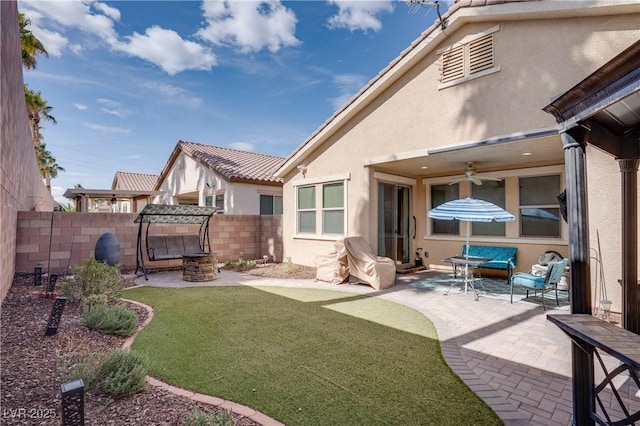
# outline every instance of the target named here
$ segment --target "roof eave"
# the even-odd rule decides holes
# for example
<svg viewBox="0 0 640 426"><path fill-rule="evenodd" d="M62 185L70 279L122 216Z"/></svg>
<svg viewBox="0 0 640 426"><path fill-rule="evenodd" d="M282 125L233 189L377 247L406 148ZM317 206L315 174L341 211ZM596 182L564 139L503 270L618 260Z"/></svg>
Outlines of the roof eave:
<svg viewBox="0 0 640 426"><path fill-rule="evenodd" d="M173 150L170 156L162 170L162 171L157 180L153 188L155 191L159 190L167 175L171 169L180 152L182 149L181 144L182 146L183 141L179 140Z"/></svg>

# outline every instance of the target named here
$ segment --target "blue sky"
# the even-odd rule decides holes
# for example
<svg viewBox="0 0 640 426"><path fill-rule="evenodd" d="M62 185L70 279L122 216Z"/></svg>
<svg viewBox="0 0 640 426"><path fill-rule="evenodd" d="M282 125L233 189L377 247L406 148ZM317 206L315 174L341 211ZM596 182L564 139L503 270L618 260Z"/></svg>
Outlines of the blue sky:
<svg viewBox="0 0 640 426"><path fill-rule="evenodd" d="M186 140L286 157L343 104L437 19L435 7L409 5L398 1L245 1L129 1L57 0L35 1L19 0L18 7L32 22L31 30L44 44L50 56L39 58L37 69L25 72L24 79L31 89L41 92L58 124L44 123L44 143L65 171L51 183L57 200L67 202L60 194L77 184L93 189L110 189L115 170L159 174L178 140Z"/></svg>

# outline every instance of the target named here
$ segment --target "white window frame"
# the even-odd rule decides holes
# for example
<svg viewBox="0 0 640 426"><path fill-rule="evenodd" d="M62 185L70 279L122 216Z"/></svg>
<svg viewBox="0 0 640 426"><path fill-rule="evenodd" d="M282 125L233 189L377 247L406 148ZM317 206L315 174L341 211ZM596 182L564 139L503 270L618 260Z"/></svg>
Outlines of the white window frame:
<svg viewBox="0 0 640 426"><path fill-rule="evenodd" d="M440 55L441 67L440 79L441 83L436 87L440 90L471 80L495 73L500 71L500 66L495 65L494 33L499 32L500 26L498 25L479 33L465 37L458 42L444 48L437 50L437 54ZM490 56L492 61L493 66L481 70L476 72L471 72L471 58L474 52L471 51L473 43L486 37L490 38L491 48ZM446 82L442 82L444 71L444 65L442 62L447 54L457 54L462 56L460 60L463 62L457 66L460 67L461 77Z"/></svg>
<svg viewBox="0 0 640 426"><path fill-rule="evenodd" d="M564 221L560 219L560 238L520 237L520 217L515 212L520 206L519 193L516 187L512 193L507 187L507 210L516 216L517 225L510 230L508 225L513 222L507 222L507 236L498 240L502 243L523 244L547 244L551 241L560 244L568 244L568 227ZM517 181L519 177L529 177L553 175L560 175L561 187L565 179L564 165L545 166L523 169L506 170L498 172L483 172L482 176L503 178L508 186L516 183L507 181L513 178ZM430 217L425 213L426 227L426 233L423 239L428 240L451 241L466 241L466 228L461 227L460 236L450 236L439 234L433 234ZM426 206L431 206L431 185L437 185L451 182L452 176L447 177L425 178L421 180L425 187L425 200ZM497 237L488 237L476 236L474 241L491 243L496 241ZM461 185L459 196L463 198L470 195L470 188L466 189ZM473 184L468 181L467 185Z"/></svg>
<svg viewBox="0 0 640 426"><path fill-rule="evenodd" d="M292 183L295 198L294 202L295 210L295 225L293 238L300 239L328 240L334 241L338 238L348 235L348 182L350 179L350 173L341 174L297 180ZM308 187L315 186L315 208L313 209L316 213L315 233L305 233L299 232L299 220L298 197L298 188L303 187ZM327 184L334 184L337 183L343 183L343 208L329 208L325 209L322 202L323 190L323 186ZM343 234L323 234L324 224L324 217L323 212L332 210L344 210L343 225ZM306 212L311 210L302 210Z"/></svg>
<svg viewBox="0 0 640 426"><path fill-rule="evenodd" d="M220 210L216 211L216 214L224 214L225 210L225 191L213 191L204 196L204 206L207 206L207 198L211 198L212 205L209 207L217 207L217 200L219 196L222 196L222 206L223 206L222 210Z"/></svg>

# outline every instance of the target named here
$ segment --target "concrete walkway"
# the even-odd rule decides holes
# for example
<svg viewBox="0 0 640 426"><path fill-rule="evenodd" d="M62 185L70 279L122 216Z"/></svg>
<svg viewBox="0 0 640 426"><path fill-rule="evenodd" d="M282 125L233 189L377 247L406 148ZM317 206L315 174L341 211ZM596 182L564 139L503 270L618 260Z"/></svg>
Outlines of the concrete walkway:
<svg viewBox="0 0 640 426"><path fill-rule="evenodd" d="M424 278L423 274L398 275L395 286L385 290L378 291L368 286L355 284L333 285L313 280L288 280L264 278L222 270L218 279L207 283L188 283L183 281L181 272L165 272L150 274L147 282L142 276L136 280L137 284L158 287L212 286L269 286L332 289L378 297L416 309L430 319L436 327L445 359L456 374L495 411L507 425L530 425L563 426L571 424L572 410L570 341L558 328L545 319L547 313L560 314L569 312L568 308L543 310L541 306L522 301L516 303L482 296L476 301L472 292L466 294L455 292L445 296L442 291L411 287L410 282Z"/></svg>

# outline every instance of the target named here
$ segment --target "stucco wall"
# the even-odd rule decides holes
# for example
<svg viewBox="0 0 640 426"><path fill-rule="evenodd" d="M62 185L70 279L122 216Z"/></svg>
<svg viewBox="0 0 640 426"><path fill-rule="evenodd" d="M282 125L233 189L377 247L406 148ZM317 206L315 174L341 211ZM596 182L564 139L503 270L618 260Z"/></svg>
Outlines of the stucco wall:
<svg viewBox="0 0 640 426"><path fill-rule="evenodd" d="M597 8L590 9L588 16L570 18L563 12L542 19L494 20L467 23L457 30L449 29L446 38L422 56L396 81L370 99L370 103L357 113L343 112L349 119L327 131L328 138L314 150L310 150L299 162L306 165L306 180L348 172L347 235L364 235L375 251L377 228L377 181L374 177L376 166L365 166L365 160L420 150L459 146L493 138L541 129L553 129L557 125L552 117L541 110L554 96L572 86L637 40L640 12L610 15L615 9L610 5L599 11L606 16L597 16ZM441 63L437 50L496 26L500 29L494 33L495 64L501 68L498 72L443 89L438 88ZM294 183L304 178L294 169L285 177L284 236L285 256L292 256L299 263L312 265L316 254L331 252L333 241L295 236L296 216ZM431 252L427 262L438 266L442 258L459 252L463 239L462 235L455 241L430 237L426 231L427 211L426 187L421 180L429 175L413 175L398 169L398 175L416 179L413 194L413 215L417 220L417 238L412 241L413 249L420 247ZM562 223L562 239L536 240L518 238L519 222L507 224L507 238L494 238L490 244L519 246L519 270L527 271L543 251L554 250L567 255L566 224ZM553 154L534 166L562 166L564 159L560 137L552 136L542 142L556 147ZM517 211L517 177L505 178L508 210ZM509 4L491 9L528 8L528 4ZM589 190L608 190L593 184ZM618 228L608 229L607 233L620 233ZM447 175L458 175L462 170L453 170ZM523 140L522 144L541 143L537 141ZM470 186L462 184L461 195ZM498 159L502 153L498 148L494 154ZM526 172L515 169L515 176ZM490 9L477 7L473 12ZM367 93L361 98L369 100Z"/></svg>
<svg viewBox="0 0 640 426"><path fill-rule="evenodd" d="M183 194L189 194L201 205L205 205L205 196L224 193L225 201L225 214L256 215L260 214L260 194L282 195L282 185L261 185L233 182L229 182L181 151L160 188L166 194L161 202L169 204L178 204L178 195Z"/></svg>
<svg viewBox="0 0 640 426"><path fill-rule="evenodd" d="M42 264L44 272L64 273L95 255L95 245L99 237L106 232L114 234L118 240L120 247L120 263L125 270L135 269L138 226L134 221L137 214L115 213L20 212L18 216L16 273L32 273L37 264ZM218 215L211 218L210 225L210 239L212 251L218 254L218 261L237 260L242 252L244 259L261 259L266 254L277 262L282 261L282 216ZM198 234L199 226L193 225L174 225L152 224L148 235ZM181 260L150 262L145 256L145 266L152 268L181 265Z"/></svg>
<svg viewBox="0 0 640 426"><path fill-rule="evenodd" d="M17 6L15 1L0 1L0 8L0 79L0 109L2 116L0 146L0 301L4 299L12 283L16 254L16 229L18 212L22 210L53 210L53 200L44 185L40 176L33 147L30 128L27 117L24 95Z"/></svg>

